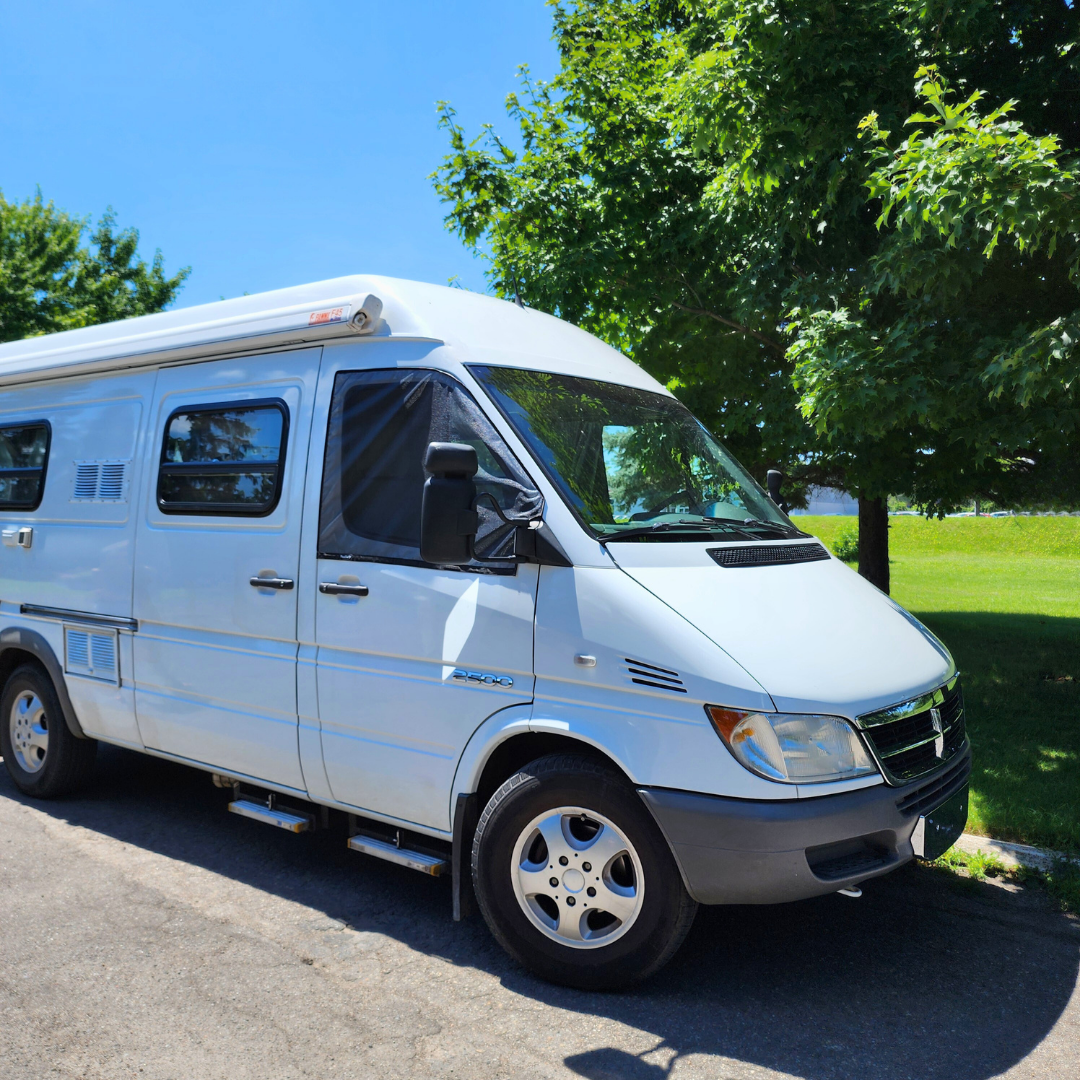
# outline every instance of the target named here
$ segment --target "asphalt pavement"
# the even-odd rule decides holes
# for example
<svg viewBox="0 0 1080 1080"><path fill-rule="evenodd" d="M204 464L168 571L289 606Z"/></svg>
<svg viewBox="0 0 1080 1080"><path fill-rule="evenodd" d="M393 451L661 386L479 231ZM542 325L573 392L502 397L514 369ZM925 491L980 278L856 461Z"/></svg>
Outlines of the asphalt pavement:
<svg viewBox="0 0 1080 1080"><path fill-rule="evenodd" d="M159 1080L289 1080L293 1078L586 1078L590 1080L737 1080L795 1076L815 1080L973 1080L1002 1076L1072 1080L1080 1076L1080 927L1036 888L1010 892L913 865L867 885L861 900L835 896L778 907L703 908L682 951L657 978L627 993L585 993L547 985L522 972L494 943L478 915L457 925L451 921L449 884L348 851L340 834L293 835L226 813L227 793L215 789L206 774L103 746L94 785L84 796L45 804L25 799L0 774L0 1078L144 1078Z"/></svg>

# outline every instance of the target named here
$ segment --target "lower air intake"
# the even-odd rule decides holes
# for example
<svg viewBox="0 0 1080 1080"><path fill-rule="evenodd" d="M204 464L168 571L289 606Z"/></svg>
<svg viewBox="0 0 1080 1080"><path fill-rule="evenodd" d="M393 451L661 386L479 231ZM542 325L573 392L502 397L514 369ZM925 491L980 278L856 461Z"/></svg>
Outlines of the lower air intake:
<svg viewBox="0 0 1080 1080"><path fill-rule="evenodd" d="M731 568L802 563L814 561L828 560L830 556L826 549L819 543L808 544L760 544L740 546L730 546L708 549L708 553L720 566Z"/></svg>

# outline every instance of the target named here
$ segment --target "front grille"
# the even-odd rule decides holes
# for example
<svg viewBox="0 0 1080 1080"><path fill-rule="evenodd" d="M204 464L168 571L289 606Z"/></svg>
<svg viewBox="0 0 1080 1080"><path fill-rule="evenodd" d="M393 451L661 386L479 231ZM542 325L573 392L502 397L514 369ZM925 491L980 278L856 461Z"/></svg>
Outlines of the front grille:
<svg viewBox="0 0 1080 1080"><path fill-rule="evenodd" d="M916 699L858 718L857 723L864 733L888 781L893 785L905 784L939 768L958 754L966 744L966 729L962 691L958 676L948 686Z"/></svg>
<svg viewBox="0 0 1080 1080"><path fill-rule="evenodd" d="M969 756L957 761L944 772L898 801L897 806L901 814L905 816L927 813L948 800L967 783L971 772L971 760Z"/></svg>
<svg viewBox="0 0 1080 1080"><path fill-rule="evenodd" d="M802 563L811 561L828 560L830 557L826 549L819 543L782 545L759 544L751 546L735 546L707 549L707 553L722 567L742 567Z"/></svg>

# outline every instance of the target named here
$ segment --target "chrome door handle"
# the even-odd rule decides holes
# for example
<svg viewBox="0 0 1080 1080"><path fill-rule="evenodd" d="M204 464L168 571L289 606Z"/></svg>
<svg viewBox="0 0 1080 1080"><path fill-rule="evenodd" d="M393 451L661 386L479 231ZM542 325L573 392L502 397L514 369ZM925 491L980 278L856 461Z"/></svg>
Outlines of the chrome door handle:
<svg viewBox="0 0 1080 1080"><path fill-rule="evenodd" d="M33 539L33 527L15 527L5 528L2 533L2 538L4 546L17 546L27 549L31 548Z"/></svg>
<svg viewBox="0 0 1080 1080"><path fill-rule="evenodd" d="M263 588L281 590L292 590L294 587L294 579L275 577L264 577L254 576L249 579L250 585L257 588Z"/></svg>
<svg viewBox="0 0 1080 1080"><path fill-rule="evenodd" d="M342 584L334 582L320 582L318 588L320 593L331 595L347 595L365 597L369 595L369 590L367 586L360 584Z"/></svg>

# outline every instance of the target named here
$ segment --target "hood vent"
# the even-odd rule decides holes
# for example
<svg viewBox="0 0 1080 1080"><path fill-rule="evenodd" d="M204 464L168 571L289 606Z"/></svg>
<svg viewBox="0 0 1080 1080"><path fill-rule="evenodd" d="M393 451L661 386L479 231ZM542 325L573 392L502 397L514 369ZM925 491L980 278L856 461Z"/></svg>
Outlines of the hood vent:
<svg viewBox="0 0 1080 1080"><path fill-rule="evenodd" d="M771 544L756 544L752 546L736 546L708 549L708 554L722 567L744 567L802 563L831 559L828 551L819 543L785 545Z"/></svg>
<svg viewBox="0 0 1080 1080"><path fill-rule="evenodd" d="M628 668L628 672L633 683L671 692L683 694L687 692L678 673L673 671L628 658L624 658Z"/></svg>

